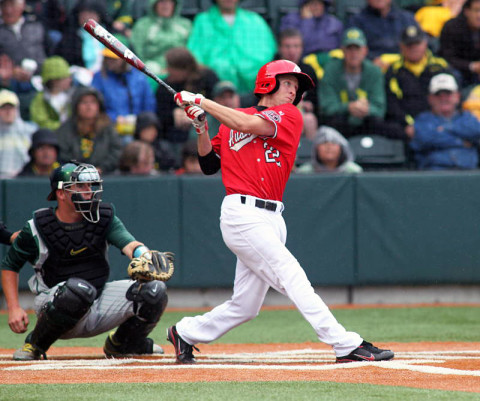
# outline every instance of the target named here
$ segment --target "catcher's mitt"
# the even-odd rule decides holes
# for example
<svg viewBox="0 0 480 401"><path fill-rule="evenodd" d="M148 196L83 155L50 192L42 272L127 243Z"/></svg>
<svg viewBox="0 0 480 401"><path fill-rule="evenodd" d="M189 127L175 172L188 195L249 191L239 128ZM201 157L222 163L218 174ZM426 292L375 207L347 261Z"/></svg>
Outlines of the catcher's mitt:
<svg viewBox="0 0 480 401"><path fill-rule="evenodd" d="M149 250L138 257L132 259L128 266L128 274L133 280L142 281L150 281L154 280L167 281L171 278L174 272L174 254L171 252L161 252L154 250Z"/></svg>

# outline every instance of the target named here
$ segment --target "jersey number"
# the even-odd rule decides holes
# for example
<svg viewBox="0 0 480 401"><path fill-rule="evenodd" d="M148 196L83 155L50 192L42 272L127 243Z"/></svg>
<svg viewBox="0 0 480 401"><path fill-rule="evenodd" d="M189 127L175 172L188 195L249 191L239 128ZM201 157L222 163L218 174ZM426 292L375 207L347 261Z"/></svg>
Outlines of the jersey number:
<svg viewBox="0 0 480 401"><path fill-rule="evenodd" d="M264 142L265 154L265 159L267 163L276 163L278 167L281 167L281 163L278 159L280 155L280 152L276 149L275 148L268 145L267 142Z"/></svg>

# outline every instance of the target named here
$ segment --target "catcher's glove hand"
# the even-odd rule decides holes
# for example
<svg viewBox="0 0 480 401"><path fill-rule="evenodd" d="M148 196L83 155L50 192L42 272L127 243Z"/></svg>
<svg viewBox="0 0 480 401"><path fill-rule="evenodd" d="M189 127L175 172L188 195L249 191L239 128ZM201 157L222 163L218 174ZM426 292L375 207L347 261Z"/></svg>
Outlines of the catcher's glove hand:
<svg viewBox="0 0 480 401"><path fill-rule="evenodd" d="M154 250L149 250L138 257L132 259L128 266L128 274L133 280L142 281L150 281L154 280L167 281L171 278L174 272L174 254L171 252L161 252Z"/></svg>

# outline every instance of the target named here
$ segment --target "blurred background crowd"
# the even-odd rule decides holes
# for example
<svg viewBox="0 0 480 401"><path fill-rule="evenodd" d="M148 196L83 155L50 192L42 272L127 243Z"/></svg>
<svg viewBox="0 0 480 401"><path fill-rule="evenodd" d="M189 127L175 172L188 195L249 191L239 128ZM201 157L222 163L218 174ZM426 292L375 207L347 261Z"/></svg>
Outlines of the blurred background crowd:
<svg viewBox="0 0 480 401"><path fill-rule="evenodd" d="M120 59L81 28L86 20L94 18L137 54L151 70L177 91L184 90L199 93L228 107L251 107L258 101L252 94L257 72L264 63L281 58L293 61L315 81L316 88L306 94L299 106L305 122L294 173L344 172L355 173L371 170L466 170L479 168L480 120L480 0L89 0L0 0L0 178L47 175L61 162L73 159L93 164L104 174L129 175L201 174L196 155L196 134L182 110L177 107L168 91ZM219 122L208 116L211 137L216 134Z"/></svg>

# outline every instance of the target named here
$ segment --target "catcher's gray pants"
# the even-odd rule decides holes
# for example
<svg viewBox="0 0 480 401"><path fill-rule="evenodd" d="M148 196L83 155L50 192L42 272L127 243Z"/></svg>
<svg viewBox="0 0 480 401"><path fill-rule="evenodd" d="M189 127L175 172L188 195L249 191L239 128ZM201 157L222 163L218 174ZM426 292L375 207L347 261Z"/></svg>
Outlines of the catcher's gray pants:
<svg viewBox="0 0 480 401"><path fill-rule="evenodd" d="M96 299L90 309L72 329L61 336L60 339L67 339L85 337L90 337L110 331L118 326L126 320L134 315L133 306L133 302L126 299L125 295L128 289L135 281L129 280L120 280L107 283L100 297ZM35 312L38 314L44 304L52 300L57 288L65 282L63 282L51 288L43 290L35 298L34 304Z"/></svg>
<svg viewBox="0 0 480 401"><path fill-rule="evenodd" d="M258 315L269 286L289 297L304 317L312 326L317 334L319 340L332 346L337 356L345 356L361 344L362 339L357 333L349 332L337 321L321 298L316 294L303 269L295 258L285 246L287 229L281 213L283 206L279 201L275 212L255 207L255 197L246 196L246 203L242 204L240 195L230 195L225 197L222 204L220 225L224 241L229 248L237 257L236 272L232 298L204 315L183 318L176 326L180 336L189 344L206 343L213 341L240 324L252 319Z"/></svg>

